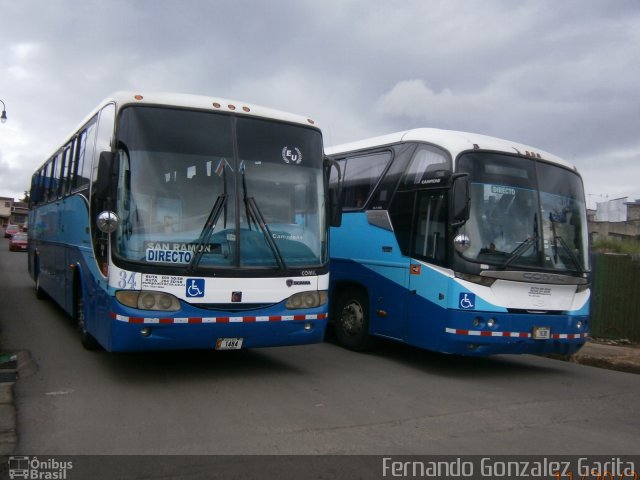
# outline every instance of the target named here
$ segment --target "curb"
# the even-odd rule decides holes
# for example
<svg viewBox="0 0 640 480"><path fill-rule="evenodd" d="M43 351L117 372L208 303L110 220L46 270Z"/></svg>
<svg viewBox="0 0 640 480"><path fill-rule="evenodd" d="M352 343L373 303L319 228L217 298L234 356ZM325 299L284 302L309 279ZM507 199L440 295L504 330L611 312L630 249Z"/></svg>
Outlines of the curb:
<svg viewBox="0 0 640 480"><path fill-rule="evenodd" d="M17 442L16 415L14 393L14 385L17 378L17 355L8 353L0 353L0 455L9 455L13 453Z"/></svg>
<svg viewBox="0 0 640 480"><path fill-rule="evenodd" d="M578 353L571 356L568 360L571 362L594 367L629 373L640 374L640 364L623 358L621 359L614 359L601 357Z"/></svg>

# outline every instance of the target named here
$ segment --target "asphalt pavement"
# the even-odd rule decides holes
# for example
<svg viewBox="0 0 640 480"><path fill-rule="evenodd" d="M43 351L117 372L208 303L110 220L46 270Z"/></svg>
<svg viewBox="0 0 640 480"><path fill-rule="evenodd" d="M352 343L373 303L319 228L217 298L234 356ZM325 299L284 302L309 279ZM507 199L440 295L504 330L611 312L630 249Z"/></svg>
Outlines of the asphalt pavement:
<svg viewBox="0 0 640 480"><path fill-rule="evenodd" d="M30 363L27 352L0 352L0 456L15 454L15 447L17 443L16 415L13 389L20 370ZM590 340L579 352L567 358L556 358L560 361L567 361L590 366L631 373L640 374L640 344L630 344L626 342L602 340Z"/></svg>

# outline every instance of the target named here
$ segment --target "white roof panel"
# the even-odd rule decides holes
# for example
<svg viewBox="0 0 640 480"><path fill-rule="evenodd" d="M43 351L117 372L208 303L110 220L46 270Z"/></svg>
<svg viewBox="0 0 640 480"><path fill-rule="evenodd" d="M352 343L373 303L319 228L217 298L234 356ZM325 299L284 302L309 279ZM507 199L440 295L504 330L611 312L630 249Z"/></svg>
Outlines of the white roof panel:
<svg viewBox="0 0 640 480"><path fill-rule="evenodd" d="M534 147L520 143L498 138L474 133L430 128L418 128L367 139L326 148L324 153L332 155L403 142L422 142L437 145L449 151L454 159L459 153L477 148L483 150L497 151L511 153L519 153L525 155L527 151L540 155L542 159L560 164L564 166L576 170L573 165L557 156Z"/></svg>

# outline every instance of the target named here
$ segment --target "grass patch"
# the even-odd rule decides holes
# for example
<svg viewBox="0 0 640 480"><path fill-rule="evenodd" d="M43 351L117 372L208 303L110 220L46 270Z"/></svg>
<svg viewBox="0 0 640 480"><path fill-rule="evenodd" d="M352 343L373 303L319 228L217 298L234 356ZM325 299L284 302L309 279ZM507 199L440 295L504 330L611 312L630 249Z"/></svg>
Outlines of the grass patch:
<svg viewBox="0 0 640 480"><path fill-rule="evenodd" d="M591 245L591 251L599 253L615 253L636 255L640 254L640 241L636 240L628 240L603 239L595 241Z"/></svg>

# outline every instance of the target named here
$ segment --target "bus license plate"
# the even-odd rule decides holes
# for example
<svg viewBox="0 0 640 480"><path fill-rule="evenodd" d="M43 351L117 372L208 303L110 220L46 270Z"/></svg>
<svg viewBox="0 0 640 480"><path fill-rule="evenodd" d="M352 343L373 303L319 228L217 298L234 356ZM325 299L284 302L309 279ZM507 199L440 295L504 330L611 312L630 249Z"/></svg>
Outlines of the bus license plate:
<svg viewBox="0 0 640 480"><path fill-rule="evenodd" d="M550 327L534 327L533 330L533 338L535 339L542 340L546 340L550 339Z"/></svg>
<svg viewBox="0 0 640 480"><path fill-rule="evenodd" d="M238 350L242 348L243 338L218 338L216 344L216 350Z"/></svg>

